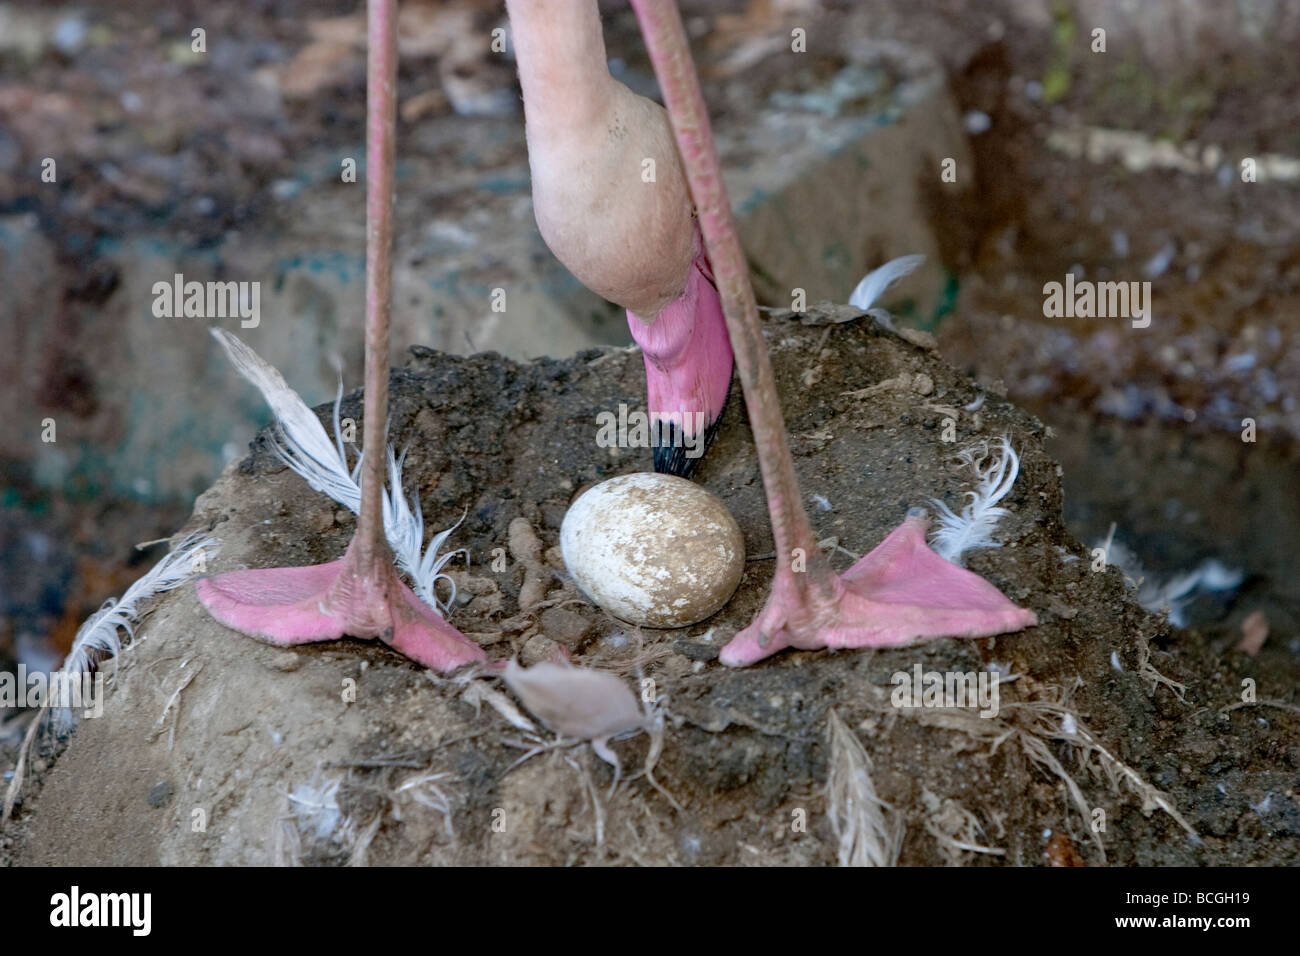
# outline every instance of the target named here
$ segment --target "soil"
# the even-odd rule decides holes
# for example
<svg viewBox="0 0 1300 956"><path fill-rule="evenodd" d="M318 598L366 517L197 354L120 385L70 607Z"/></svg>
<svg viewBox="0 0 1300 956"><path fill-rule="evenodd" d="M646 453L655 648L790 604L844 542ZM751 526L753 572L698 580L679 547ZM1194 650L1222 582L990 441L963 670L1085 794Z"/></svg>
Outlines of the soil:
<svg viewBox="0 0 1300 956"><path fill-rule="evenodd" d="M467 515L450 542L471 551L451 620L497 658L550 659L561 644L575 663L653 680L668 723L655 776L681 809L638 776L609 793L613 772L586 747L541 752L520 764L522 736L494 708L473 703L486 679L438 680L382 645L349 640L286 650L259 644L216 625L198 605L191 585L163 597L120 659L102 719L86 719L70 739L46 739L4 852L19 863L217 863L834 864L837 844L827 813L828 721L832 708L867 746L877 793L906 820L900 863L1294 864L1300 847L1295 708L1239 704L1244 678L1256 678L1261 702L1276 694L1257 662L1139 609L1116 568L1100 570L1062 523L1061 467L1044 449L1045 425L945 364L933 351L862 319L839 324L817 311L800 321L772 315L764 321L804 495L818 535L857 555L871 548L912 508L938 497L955 505L970 483L953 454L978 441L1008 435L1023 462L997 535L1003 547L971 553L968 565L1039 616L1040 625L1019 634L877 652L786 652L747 670L719 665L718 649L758 611L770 585L772 544L753 447L737 389L698 480L722 497L740 523L750 561L738 593L715 619L678 631L632 630L591 606L567 583L555 548L565 507L586 484L651 465L649 449L596 449L596 414L643 395L642 359L635 350L606 349L520 365L490 354L459 358L420 349L392 378L392 440L407 451L407 489L419 494L430 523L442 528ZM183 531L210 527L224 544L214 569L328 561L342 553L354 521L274 461L263 435L198 503ZM1018 674L1002 687L1000 724L963 712L891 707L891 675L922 670ZM491 564L518 516L536 529L554 577L546 602L531 609L516 606L525 569L515 560L497 574ZM1163 794L1196 834L1110 777L1083 734ZM957 852L939 838L957 806L974 815L986 853ZM1036 739L1079 786L1087 820L1060 777L1032 759ZM639 769L650 745L645 735L613 745L626 771ZM345 399L343 414L360 417L360 394ZM956 420L956 442L944 442L944 418ZM1104 833L1090 833L1096 808L1104 810ZM848 394L886 382L867 399ZM1058 707L1036 721L1034 706ZM853 559L832 550L838 568Z"/></svg>
<svg viewBox="0 0 1300 956"><path fill-rule="evenodd" d="M814 36L877 36L915 43L942 56L958 106L989 115L991 132L970 137L977 183L969 202L930 210L954 284L954 308L934 329L954 370L875 326L768 324L805 496L817 529L857 554L871 548L913 504L958 496L968 483L951 454L975 440L1009 433L1025 461L996 550L973 554L970 566L1040 615L1041 626L1018 635L879 653L788 653L743 672L720 668L716 651L760 606L771 563L754 559L735 599L714 621L680 632L629 631L577 599L552 558L552 606L518 609L522 569L489 570L512 517L525 516L551 549L566 505L585 482L649 466L649 452L614 455L593 446L595 413L645 394L637 353L605 351L527 364L422 353L394 377L393 440L410 448L407 477L436 527L468 515L451 542L473 551L452 619L496 656L546 661L561 643L577 662L655 679L671 718L656 776L685 808L679 813L641 778L607 798L610 770L587 750L536 755L515 769L518 733L462 683L438 683L384 647L350 641L287 652L255 644L213 624L187 589L162 599L120 664L104 720L86 720L73 738L41 740L15 823L0 831L0 862L269 862L834 863L837 845L826 817L827 715L832 706L871 752L876 789L907 821L900 862L988 864L1107 863L1296 863L1300 826L1295 688L1300 680L1300 592L1295 588L1299 474L1295 184L1224 185L1212 175L1125 171L1049 150L1050 134L1083 125L1130 129L1239 154L1296 153L1300 75L1286 31L1261 46L1232 29L1200 29L1187 7L1141 31L1112 28L1113 58L1069 51L1061 37L1084 36L1099 5L933 1L888 7L827 2ZM186 2L162 8L97 5L89 22L110 31L75 54L6 52L0 64L0 212L34 214L59 256L54 310L39 317L65 336L91 324L119 281L100 257L107 243L160 225L199 245L274 215L276 191L311 178L302 159L361 137L362 57L356 47L310 74L311 28L290 3L231 10ZM7 463L0 556L22 555L31 589L5 587L0 666L34 653L14 637L50 635L43 656L58 659L80 620L161 554L131 547L179 526L190 502L140 503L74 481L52 496L25 479L26 462ZM1082 725L1169 799L1200 839L1112 782L1067 739L1047 744L1108 823L1095 840L1060 779L1029 760L1024 736L992 741L944 715L889 707L889 677L919 662L928 670L1008 668L1003 707L1015 729L1019 704L1069 697ZM325 560L340 555L353 520L276 466L262 440L199 501L186 528L214 526L226 545L217 569ZM518 118L456 116L436 75L442 53L428 49L403 55L402 103L425 102L410 155L410 229L425 208L467 215L475 201L437 163L451 142L503 169L522 160ZM799 84L758 66L728 70L746 43L800 22L799 4L689 3L708 102L716 115L765 107L761 95ZM1192 606L1188 631L1138 609L1114 569L1097 573L1074 535L1091 544L1114 522L1150 568L1168 576L1212 555L1249 573L1238 593ZM1088 278L1141 278L1142 265L1170 245L1174 256L1155 282L1156 322L1141 335L1105 323L1043 319L1041 284L1081 264ZM739 391L701 477L737 514L752 558L772 549ZM62 348L37 397L42 407L93 416L84 356ZM944 849L947 798L974 814L994 855ZM608 16L609 43L631 82L649 77L629 15ZM93 191L26 187L26 170L50 151L60 156L61 183L94 182ZM904 369L930 377L931 394L888 389L863 402L841 394L894 378ZM219 42L210 69L195 70L180 39L200 21ZM1264 610L1273 632L1256 658L1234 650L1244 618ZM978 420L963 411L956 444L943 444L940 404L960 408L988 389ZM302 88L285 106L261 90L264 69ZM1146 652L1157 671L1186 685L1185 698L1138 675ZM23 717L5 723L0 768L12 769ZM615 744L626 772L641 766L645 737ZM1259 444L1243 445L1236 432L1247 414L1261 423ZM64 16L58 5L23 2L3 10ZM493 0L473 5L480 28L501 17ZM313 8L316 19L356 13L342 1ZM1268 704L1238 707L1246 678ZM323 793L338 809L308 815L305 806ZM808 67L820 79L842 64L833 56ZM356 680L356 703L342 703L343 680ZM808 810L808 832L793 830L796 809ZM593 787L604 815L598 847Z"/></svg>

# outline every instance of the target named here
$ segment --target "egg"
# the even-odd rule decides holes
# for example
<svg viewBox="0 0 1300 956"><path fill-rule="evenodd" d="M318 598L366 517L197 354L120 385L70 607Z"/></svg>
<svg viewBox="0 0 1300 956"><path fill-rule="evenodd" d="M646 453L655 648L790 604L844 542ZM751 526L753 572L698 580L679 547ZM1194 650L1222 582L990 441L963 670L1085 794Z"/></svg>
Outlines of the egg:
<svg viewBox="0 0 1300 956"><path fill-rule="evenodd" d="M725 605L739 584L745 567L743 538L735 520L717 496L688 480L667 474L641 473L615 477L588 488L571 506L562 522L560 540L564 561L573 580L592 601L621 621L654 628L680 628L708 618Z"/></svg>

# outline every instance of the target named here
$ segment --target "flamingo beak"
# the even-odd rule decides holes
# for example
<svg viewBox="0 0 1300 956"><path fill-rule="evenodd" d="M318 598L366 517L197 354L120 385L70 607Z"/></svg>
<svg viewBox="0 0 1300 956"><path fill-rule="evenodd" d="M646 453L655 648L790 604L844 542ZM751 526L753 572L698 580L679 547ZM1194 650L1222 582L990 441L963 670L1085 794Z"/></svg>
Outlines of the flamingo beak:
<svg viewBox="0 0 1300 956"><path fill-rule="evenodd" d="M650 325L628 312L629 329L644 355L649 411L654 427L654 471L689 478L696 472L716 434L730 394L734 361L721 301L708 261L702 250L698 252L682 295L663 310Z"/></svg>

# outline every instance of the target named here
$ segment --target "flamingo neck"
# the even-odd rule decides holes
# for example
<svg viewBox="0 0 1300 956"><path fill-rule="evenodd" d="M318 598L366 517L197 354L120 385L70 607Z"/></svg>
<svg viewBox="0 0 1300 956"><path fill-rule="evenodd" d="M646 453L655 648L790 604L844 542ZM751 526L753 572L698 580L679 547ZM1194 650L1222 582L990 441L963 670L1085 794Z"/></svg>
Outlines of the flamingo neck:
<svg viewBox="0 0 1300 956"><path fill-rule="evenodd" d="M613 81L608 69L600 15L596 0L507 0L514 47L524 99L526 122L533 129L580 124L600 115L607 106Z"/></svg>

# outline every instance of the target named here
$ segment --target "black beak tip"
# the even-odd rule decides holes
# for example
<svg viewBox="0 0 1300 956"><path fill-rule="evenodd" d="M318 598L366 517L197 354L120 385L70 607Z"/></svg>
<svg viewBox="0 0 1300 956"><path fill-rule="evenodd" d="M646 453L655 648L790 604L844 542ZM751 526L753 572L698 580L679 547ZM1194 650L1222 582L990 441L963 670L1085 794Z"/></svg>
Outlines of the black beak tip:
<svg viewBox="0 0 1300 956"><path fill-rule="evenodd" d="M687 457L685 448L676 441L679 437L677 427L673 426L667 434L670 441L667 445L658 445L653 448L654 472L674 475L689 479L697 469L702 456L691 458Z"/></svg>
<svg viewBox="0 0 1300 956"><path fill-rule="evenodd" d="M721 414L718 419L706 426L702 446L698 445L688 449L679 428L674 424L669 426L665 436L667 441L653 447L653 459L655 472L675 475L686 479L693 477L715 439L721 419Z"/></svg>
<svg viewBox="0 0 1300 956"><path fill-rule="evenodd" d="M714 440L731 399L732 390L730 382L717 418L706 426L702 446L698 446L699 453L689 457L680 427L670 422L661 434L665 440L653 447L654 472L665 473L688 479L693 478Z"/></svg>

